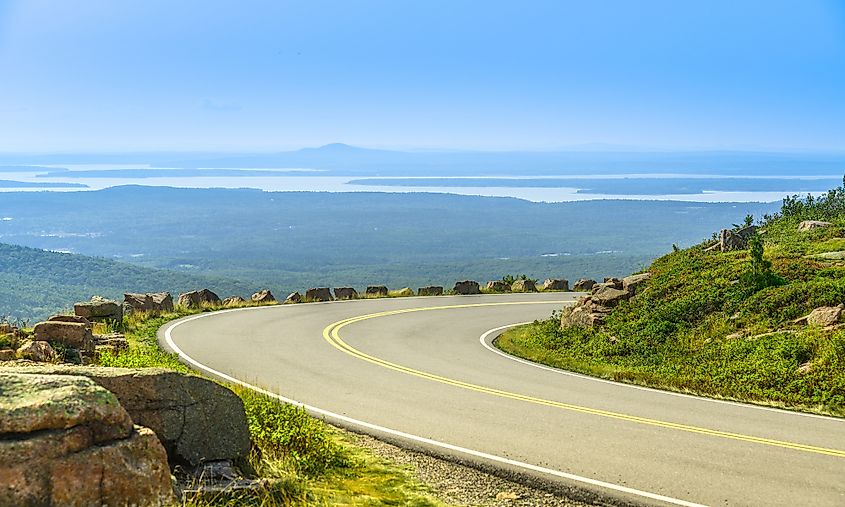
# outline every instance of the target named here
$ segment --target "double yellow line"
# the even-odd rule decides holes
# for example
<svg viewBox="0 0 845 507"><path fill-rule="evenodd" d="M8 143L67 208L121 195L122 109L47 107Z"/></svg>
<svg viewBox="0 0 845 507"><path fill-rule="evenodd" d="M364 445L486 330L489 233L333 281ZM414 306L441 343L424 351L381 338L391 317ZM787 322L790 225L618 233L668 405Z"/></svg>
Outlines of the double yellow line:
<svg viewBox="0 0 845 507"><path fill-rule="evenodd" d="M402 373L456 387L500 397L586 414L629 422L739 441L759 444L836 457L845 458L845 450L832 449L735 433L664 421L543 399L473 384L414 369L384 360L364 353L346 343L340 336L339 331L348 325L371 319L416 312L512 305L549 304L562 304L566 301L541 301L536 302L506 302L453 305L405 309L381 312L354 317L339 321L329 325L323 331L323 336L333 347L359 359Z"/></svg>

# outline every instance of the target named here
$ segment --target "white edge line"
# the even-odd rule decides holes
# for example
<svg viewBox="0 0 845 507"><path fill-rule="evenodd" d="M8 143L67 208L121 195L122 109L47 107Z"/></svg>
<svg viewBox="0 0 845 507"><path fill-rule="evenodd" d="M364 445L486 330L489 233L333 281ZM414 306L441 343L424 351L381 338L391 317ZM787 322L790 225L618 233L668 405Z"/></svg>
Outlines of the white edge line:
<svg viewBox="0 0 845 507"><path fill-rule="evenodd" d="M485 332L480 338L480 343L488 350L510 360L530 366L559 374L611 385L666 395L691 399L698 401L730 405L743 408L759 410L791 415L822 419L845 423L845 419L829 416L793 411L777 408L698 396L614 381L577 373L544 365L512 355L498 349L488 342L488 338L495 333L511 328L532 323L534 321L517 323L498 327Z"/></svg>
<svg viewBox="0 0 845 507"><path fill-rule="evenodd" d="M520 468L618 492L685 507L707 507L702 504L690 502L640 490L576 475L466 448L407 433L358 420L299 402L240 380L200 363L188 355L177 346L172 337L172 330L185 323L216 314L260 308L270 308L274 306L224 310L220 312L200 314L171 323L164 331L166 343L176 354L196 368L233 383L287 403L304 408L310 412L318 414L354 425L416 442L422 443L490 461ZM512 326L504 326L502 329Z"/></svg>

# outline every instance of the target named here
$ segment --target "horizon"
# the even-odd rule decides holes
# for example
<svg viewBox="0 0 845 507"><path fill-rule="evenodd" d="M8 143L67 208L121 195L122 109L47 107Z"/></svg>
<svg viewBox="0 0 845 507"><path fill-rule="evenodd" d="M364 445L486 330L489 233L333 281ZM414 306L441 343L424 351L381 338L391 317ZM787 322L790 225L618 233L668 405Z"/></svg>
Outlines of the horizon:
<svg viewBox="0 0 845 507"><path fill-rule="evenodd" d="M845 127L845 7L837 1L712 3L699 6L660 0L634 4L619 2L599 6L545 1L517 5L501 1L484 4L438 2L400 7L383 1L352 5L342 2L252 2L248 7L191 1L174 5L160 0L114 4L103 0L76 4L11 0L0 1L0 60L8 77L0 85L0 153L264 153L325 145L340 140L351 145L402 151L584 151L584 146L626 147L635 151L723 151L841 153Z"/></svg>

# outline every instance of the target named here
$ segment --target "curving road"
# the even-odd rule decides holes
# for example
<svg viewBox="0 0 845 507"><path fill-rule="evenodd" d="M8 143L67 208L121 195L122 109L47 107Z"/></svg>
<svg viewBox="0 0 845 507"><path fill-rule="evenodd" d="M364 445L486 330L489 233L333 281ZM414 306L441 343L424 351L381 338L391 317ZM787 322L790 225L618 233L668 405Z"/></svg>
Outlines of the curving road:
<svg viewBox="0 0 845 507"><path fill-rule="evenodd" d="M169 324L159 332L161 345L180 354L194 368L230 381L241 382L307 405L310 411L333 422L425 450L547 482L589 499L660 505L845 505L845 420L704 399L612 383L539 366L504 355L489 345L504 326L546 317L576 296L569 293L381 299L229 310L189 317Z"/></svg>

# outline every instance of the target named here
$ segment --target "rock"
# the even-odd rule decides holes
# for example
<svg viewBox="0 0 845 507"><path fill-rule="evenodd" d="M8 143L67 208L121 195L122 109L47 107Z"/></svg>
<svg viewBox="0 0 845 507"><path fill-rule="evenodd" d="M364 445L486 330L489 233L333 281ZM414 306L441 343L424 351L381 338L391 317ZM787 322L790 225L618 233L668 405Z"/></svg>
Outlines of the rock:
<svg viewBox="0 0 845 507"><path fill-rule="evenodd" d="M241 304L247 303L245 299L239 296L232 296L226 298L222 300L222 305L227 307L238 306L243 305Z"/></svg>
<svg viewBox="0 0 845 507"><path fill-rule="evenodd" d="M651 273L646 272L644 273L627 276L622 281L622 289L626 291L633 296L640 291L644 284L651 279Z"/></svg>
<svg viewBox="0 0 845 507"><path fill-rule="evenodd" d="M0 380L0 505L62 505L85 506L122 505L167 505L173 502L170 474L164 450L153 432L146 428L133 426L131 419L113 395L87 378L74 376L53 376L22 374L1 374Z"/></svg>
<svg viewBox="0 0 845 507"><path fill-rule="evenodd" d="M445 289L441 286L428 286L419 288L417 294L420 296L438 296L443 295Z"/></svg>
<svg viewBox="0 0 845 507"><path fill-rule="evenodd" d="M125 293L123 307L125 313L139 312L160 313L168 313L173 312L174 308L172 296L167 292L162 292L158 293L148 293L144 294L132 293Z"/></svg>
<svg viewBox="0 0 845 507"><path fill-rule="evenodd" d="M812 372L814 368L812 361L808 361L806 362L801 364L798 368L798 373L802 375L808 374Z"/></svg>
<svg viewBox="0 0 845 507"><path fill-rule="evenodd" d="M0 408L0 435L30 433L45 430L67 429L80 426L88 427L92 443L128 437L132 431L133 423L114 395L87 378L76 376L63 376L32 374L14 374L5 372L0 374Z"/></svg>
<svg viewBox="0 0 845 507"><path fill-rule="evenodd" d="M841 304L834 307L821 307L815 309L808 315L795 320L794 323L805 323L812 326L826 327L835 325L839 323L842 313L845 308L845 305Z"/></svg>
<svg viewBox="0 0 845 507"><path fill-rule="evenodd" d="M93 335L91 329L84 324L80 323L55 321L49 321L36 324L33 330L35 340L61 344L69 348L73 348L85 351L93 350Z"/></svg>
<svg viewBox="0 0 845 507"><path fill-rule="evenodd" d="M308 301L323 302L328 301L332 301L333 299L329 288L325 287L319 288L311 288L306 291L305 299Z"/></svg>
<svg viewBox="0 0 845 507"><path fill-rule="evenodd" d="M17 357L14 349L0 349L0 361L12 361L16 359Z"/></svg>
<svg viewBox="0 0 845 507"><path fill-rule="evenodd" d="M625 290L619 289L609 286L603 286L593 293L591 297L591 301L599 306L608 307L614 307L622 301L624 301L630 298L630 293Z"/></svg>
<svg viewBox="0 0 845 507"><path fill-rule="evenodd" d="M826 252L815 254L805 255L804 258L814 259L829 260L845 260L845 251L832 251L830 252Z"/></svg>
<svg viewBox="0 0 845 507"><path fill-rule="evenodd" d="M275 303L276 301L270 290L264 289L252 295L251 298L252 302L259 303Z"/></svg>
<svg viewBox="0 0 845 507"><path fill-rule="evenodd" d="M289 294L286 299L285 298L284 304L293 304L300 303L302 300L302 295L298 292L294 292L290 294Z"/></svg>
<svg viewBox="0 0 845 507"><path fill-rule="evenodd" d="M614 277L606 277L603 283L607 286L619 289L622 289L623 285L622 281L618 278Z"/></svg>
<svg viewBox="0 0 845 507"><path fill-rule="evenodd" d="M594 303L591 296L587 296L578 300L575 305L564 308L561 314L561 327L579 327L588 328L602 325L607 315L611 312L610 308Z"/></svg>
<svg viewBox="0 0 845 507"><path fill-rule="evenodd" d="M708 251L718 250L724 252L736 250L745 250L748 246L748 241L759 229L755 226L749 226L737 230L725 229L721 229L718 242L705 250Z"/></svg>
<svg viewBox="0 0 845 507"><path fill-rule="evenodd" d="M825 228L829 227L833 225L831 222L811 220L803 221L798 225L798 231L803 232L819 228Z"/></svg>
<svg viewBox="0 0 845 507"><path fill-rule="evenodd" d="M486 286L486 290L493 292L506 292L510 290L510 286L501 280L495 280L493 281L489 281Z"/></svg>
<svg viewBox="0 0 845 507"><path fill-rule="evenodd" d="M80 324L84 324L88 329L93 329L93 323L84 317L73 315L53 315L47 319L47 322L67 322Z"/></svg>
<svg viewBox="0 0 845 507"><path fill-rule="evenodd" d="M541 287L545 291L569 291L569 284L568 280L564 279L546 279Z"/></svg>
<svg viewBox="0 0 845 507"><path fill-rule="evenodd" d="M368 286L365 292L366 296L373 297L386 297L388 294L388 288L383 285L375 285L373 286Z"/></svg>
<svg viewBox="0 0 845 507"><path fill-rule="evenodd" d="M453 293L460 295L467 295L480 294L480 288L478 282L469 280L463 281L457 281L453 289Z"/></svg>
<svg viewBox="0 0 845 507"><path fill-rule="evenodd" d="M83 317L91 321L100 321L105 322L112 321L121 322L123 317L123 308L119 303L97 296L93 296L90 301L78 303L74 304L74 312L76 316Z"/></svg>
<svg viewBox="0 0 845 507"><path fill-rule="evenodd" d="M164 446L172 464L186 464L195 466L205 461L242 459L249 453L250 437L242 401L234 392L210 380L169 370L154 368L137 369L59 365L45 366L0 367L0 373L33 373L38 374L84 376L114 394L135 423L152 429Z"/></svg>
<svg viewBox="0 0 845 507"><path fill-rule="evenodd" d="M200 308L206 306L218 306L222 304L222 302L218 296L213 292L207 289L200 290L180 294L178 301L178 305L187 308Z"/></svg>
<svg viewBox="0 0 845 507"><path fill-rule="evenodd" d="M336 299L341 300L357 299L359 297L357 292L354 288L348 287L339 287L334 289L334 294Z"/></svg>
<svg viewBox="0 0 845 507"><path fill-rule="evenodd" d="M4 322L0 322L0 336L8 334L12 334L16 329L15 327L8 323Z"/></svg>
<svg viewBox="0 0 845 507"><path fill-rule="evenodd" d="M95 348L106 346L112 347L116 351L123 351L128 349L128 342L124 334L118 333L112 333L104 335L95 335L94 340Z"/></svg>
<svg viewBox="0 0 845 507"><path fill-rule="evenodd" d="M515 493L507 491L505 491L497 493L496 498L497 501L510 500L516 500L521 499L519 495Z"/></svg>
<svg viewBox="0 0 845 507"><path fill-rule="evenodd" d="M511 291L516 293L533 292L537 291L534 281L530 280L517 280L513 282L511 287Z"/></svg>
<svg viewBox="0 0 845 507"><path fill-rule="evenodd" d="M388 294L392 297L408 297L416 295L410 287L405 287L400 289L392 291Z"/></svg>
<svg viewBox="0 0 845 507"><path fill-rule="evenodd" d="M578 292L587 292L591 291L593 287L596 283L595 280L589 279L584 279L582 278L575 282L573 287L573 291Z"/></svg>
<svg viewBox="0 0 845 507"><path fill-rule="evenodd" d="M45 362L54 361L56 358L56 353L47 341L36 341L28 340L23 343L21 347L17 349L17 356L23 359L27 359L38 362Z"/></svg>

